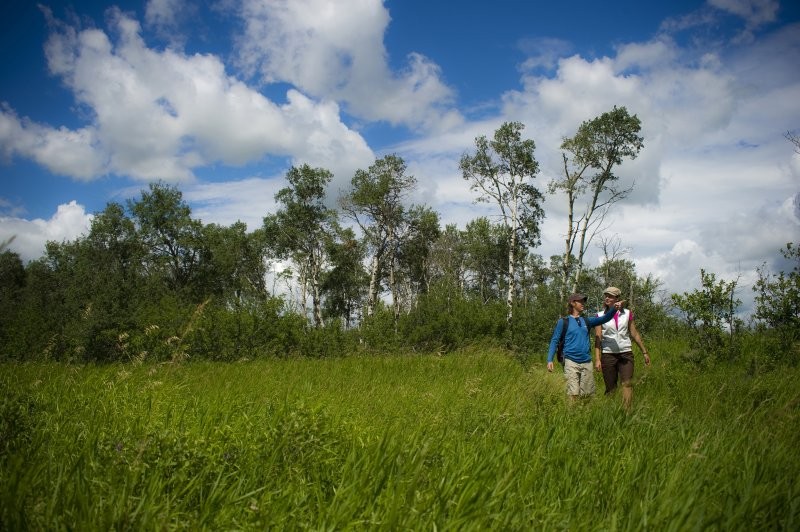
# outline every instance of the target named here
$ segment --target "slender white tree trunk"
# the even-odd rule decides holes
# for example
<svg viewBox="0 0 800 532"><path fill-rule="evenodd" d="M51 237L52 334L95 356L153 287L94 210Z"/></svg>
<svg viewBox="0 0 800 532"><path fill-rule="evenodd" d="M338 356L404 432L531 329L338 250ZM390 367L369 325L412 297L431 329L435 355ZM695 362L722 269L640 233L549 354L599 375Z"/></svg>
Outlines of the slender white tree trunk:
<svg viewBox="0 0 800 532"><path fill-rule="evenodd" d="M372 257L371 266L371 274L368 298L367 303L367 316L372 316L373 314L377 298L378 286L379 258L377 253Z"/></svg>
<svg viewBox="0 0 800 532"><path fill-rule="evenodd" d="M509 273L507 295L507 325L510 327L512 323L513 315L513 309L515 286L515 258L516 236L516 230L512 228L508 257L508 267Z"/></svg>

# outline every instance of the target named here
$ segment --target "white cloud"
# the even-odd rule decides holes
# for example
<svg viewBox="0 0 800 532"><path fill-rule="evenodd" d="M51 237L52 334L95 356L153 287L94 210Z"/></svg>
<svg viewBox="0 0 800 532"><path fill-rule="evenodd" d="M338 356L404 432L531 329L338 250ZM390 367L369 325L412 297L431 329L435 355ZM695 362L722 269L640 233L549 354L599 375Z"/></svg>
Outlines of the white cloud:
<svg viewBox="0 0 800 532"><path fill-rule="evenodd" d="M236 166L272 158L331 169L337 177L330 191L345 187L356 168L366 168L376 157L363 138L342 119L342 111L361 121L383 121L416 129L419 135L388 150L402 155L419 184L418 203L427 203L441 214L443 223L457 223L461 228L478 216L491 214L491 205L473 203L474 197L457 166L463 152L473 150L476 135L490 136L504 120L522 121L526 126L522 136L536 140L540 190L561 172L560 140L574 134L580 123L620 105L641 118L646 147L635 161L626 162L619 170L623 184L636 183L633 194L613 211L608 231L619 234L641 273L659 276L668 291L681 292L698 287L700 267L731 280L740 275L746 285L753 269L776 255L785 242L797 240L800 184L800 157L782 134L799 127L800 72L794 63L800 52L800 25L759 33L774 18L774 1L716 0L683 18L666 21L653 40L620 44L610 56L592 59L576 54L568 43L543 37L517 44L530 55L520 63L521 89L500 93L498 114L469 122L453 107L455 94L443 80L447 74L431 59L411 53L401 71L393 70L383 40L391 18L381 0L246 0L241 7L244 29L238 49L240 65L270 84L290 86L281 102L273 101L229 73L219 56L155 50L143 42L138 22L112 10L111 31L86 30L56 22L47 47L48 66L72 91L90 123L75 129L34 123L6 107L0 110L0 149L6 157L27 157L57 173L87 180L110 172L145 180L159 178L179 182L194 215L207 223L229 224L241 219L253 230L275 206L274 193L285 184L279 175L222 183L192 182L195 170L218 163ZM565 220L563 198L547 195L541 247L534 251L546 257L562 251ZM707 30L719 22L724 11L742 19L751 41L746 47ZM58 214L48 221L3 217L2 228L15 227L21 240L26 230L40 243L46 227L53 225ZM150 0L146 23L164 27L180 22L172 18L177 0ZM598 251L592 247L589 262L597 260Z"/></svg>
<svg viewBox="0 0 800 532"><path fill-rule="evenodd" d="M739 279L747 302L755 268L776 256L786 242L797 240L800 229L796 196L800 190L799 158L782 134L799 126L797 103L800 92L800 74L792 59L800 54L800 33L796 24L765 35L748 45L709 49L705 41L696 48L678 43L665 33L651 41L619 45L614 55L591 60L578 55L560 58L554 74L546 76L534 72L536 66L546 66L532 48L533 59L522 64L523 89L504 93L502 113L493 119L466 125L489 137L502 120L518 120L527 125L523 136L535 139L542 172L538 186L543 190L547 181L561 173L560 140L575 133L580 123L620 105L641 118L645 147L635 161L626 161L618 171L623 184L635 183L633 194L615 208L608 220L608 231L619 234L623 245L630 248L640 274L651 273L662 279L668 292L683 292L699 287L701 267L727 280ZM438 176L429 196L439 202L445 219L477 216L462 208L466 185L444 169L456 168L459 152L474 149L471 136L455 131L402 145L414 168L416 164ZM566 220L564 199L558 196L547 196L539 253L545 257L562 252ZM768 20L766 3L760 16L754 13L753 20ZM599 253L592 245L588 259L592 264ZM703 24L712 19L696 16L692 24Z"/></svg>
<svg viewBox="0 0 800 532"><path fill-rule="evenodd" d="M185 188L183 192L183 198L192 205L192 217L201 220L205 223L213 223L225 226L229 226L238 221L244 222L250 232L262 226L263 217L276 211L277 207L274 197L277 192L287 184L280 178L265 179L261 178L248 178L232 182L197 184Z"/></svg>
<svg viewBox="0 0 800 532"><path fill-rule="evenodd" d="M241 12L246 32L239 40L240 64L251 73L259 72L266 83L287 82L315 97L330 98L343 103L348 113L369 121L382 120L415 128L440 129L459 124L463 118L452 107L454 92L442 81L440 67L419 53L409 53L405 68L400 72L392 72L383 40L390 18L381 0L352 0L344 2L332 2L324 0L245 0Z"/></svg>
<svg viewBox="0 0 800 532"><path fill-rule="evenodd" d="M84 207L73 200L66 204L59 205L53 216L49 220L37 219L29 220L11 216L0 216L0 243L13 239L9 245L9 249L19 254L24 262L40 258L44 254L46 242L51 241L59 242L71 241L82 235L87 234L90 228L93 216L86 213Z"/></svg>
<svg viewBox="0 0 800 532"><path fill-rule="evenodd" d="M0 148L7 160L17 156L31 159L56 174L68 175L81 180L90 180L105 173L103 155L96 150L97 139L93 128L84 128L72 130L63 127L57 128L36 124L26 119L20 119L13 110L4 105L0 110Z"/></svg>
<svg viewBox="0 0 800 532"><path fill-rule="evenodd" d="M349 175L357 168L374 160L372 152L362 137L342 123L337 105L329 100L315 101L294 90L288 92L286 104L278 105L226 73L224 64L214 55L188 55L172 50L160 52L147 47L141 38L139 23L116 10L110 10L110 21L118 36L114 43L105 32L96 29L80 30L50 18L53 31L45 47L50 71L62 79L91 117L91 124L79 129L55 128L19 118L7 107L0 112L0 146L7 157L19 156L31 158L55 173L86 180L107 174L125 175L145 181L160 179L170 182L188 181L194 178L194 168L218 162L234 166L257 161L268 155L289 157L294 161L323 166L338 174Z"/></svg>

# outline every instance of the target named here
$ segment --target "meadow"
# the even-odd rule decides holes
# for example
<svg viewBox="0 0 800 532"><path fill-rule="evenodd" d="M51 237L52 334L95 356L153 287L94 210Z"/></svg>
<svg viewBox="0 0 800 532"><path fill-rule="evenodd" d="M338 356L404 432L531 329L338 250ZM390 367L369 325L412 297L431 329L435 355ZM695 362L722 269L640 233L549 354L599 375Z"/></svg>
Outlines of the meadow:
<svg viewBox="0 0 800 532"><path fill-rule="evenodd" d="M604 398L599 374L597 398L572 405L566 402L562 374L548 374L542 360L522 361L499 350L477 348L446 355L403 355L339 358L91 365L8 363L0 365L0 530L249 530L282 529L341 530L377 529L396 530L798 530L800 518L800 369L788 368L757 374L743 365L727 364L701 369L680 360L670 344L649 343L654 365L645 369L638 357L633 410L624 412L619 397Z"/></svg>

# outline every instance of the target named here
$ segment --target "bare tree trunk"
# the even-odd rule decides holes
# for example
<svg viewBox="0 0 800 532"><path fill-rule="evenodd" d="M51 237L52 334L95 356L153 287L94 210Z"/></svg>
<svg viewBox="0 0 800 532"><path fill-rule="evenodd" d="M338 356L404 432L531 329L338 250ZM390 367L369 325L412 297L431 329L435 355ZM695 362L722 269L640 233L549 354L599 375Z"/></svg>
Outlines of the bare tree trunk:
<svg viewBox="0 0 800 532"><path fill-rule="evenodd" d="M374 310L376 304L378 289L379 257L377 253L372 257L371 268L371 274L367 304L367 316L373 316Z"/></svg>
<svg viewBox="0 0 800 532"><path fill-rule="evenodd" d="M507 303L507 316L506 321L510 332L513 318L513 309L515 285L515 259L516 235L516 229L512 228L510 239L510 243L508 255L508 276Z"/></svg>
<svg viewBox="0 0 800 532"><path fill-rule="evenodd" d="M586 235L588 228L589 218L587 217L582 220L582 226L579 233L580 238L578 250L578 256L576 260L576 269L571 289L571 292L575 293L578 288L578 284L583 271L586 240Z"/></svg>
<svg viewBox="0 0 800 532"><path fill-rule="evenodd" d="M628 307L632 309L635 305L635 298L636 296L635 291L636 279L636 275L632 275L630 282L630 287L628 297Z"/></svg>
<svg viewBox="0 0 800 532"><path fill-rule="evenodd" d="M562 267L562 281L559 290L560 300L565 301L567 296L566 291L569 280L569 275L571 268L571 259L575 236L574 208L575 196L575 187L574 183L569 183L570 177L568 162L566 155L562 153L565 175L568 183L566 189L568 200L568 230L565 239L565 249Z"/></svg>
<svg viewBox="0 0 800 532"><path fill-rule="evenodd" d="M572 208L570 208L569 215L569 228L567 236L565 240L565 249L562 267L562 281L559 290L560 300L563 301L566 299L566 290L569 279L569 272L571 268L571 252L573 233L573 213Z"/></svg>
<svg viewBox="0 0 800 532"><path fill-rule="evenodd" d="M395 272L395 267L394 252L392 255L390 262L389 281L392 295L393 317L394 331L396 335L400 312L400 304Z"/></svg>
<svg viewBox="0 0 800 532"><path fill-rule="evenodd" d="M309 266L311 273L311 285L313 308L315 327L324 327L324 322L321 309L321 294L319 282L320 270L320 265L318 260L314 258Z"/></svg>
<svg viewBox="0 0 800 532"><path fill-rule="evenodd" d="M307 313L307 302L308 280L307 272L302 270L306 269L301 266L300 269L300 276L299 280L300 288L300 306L303 317L306 319L308 318Z"/></svg>

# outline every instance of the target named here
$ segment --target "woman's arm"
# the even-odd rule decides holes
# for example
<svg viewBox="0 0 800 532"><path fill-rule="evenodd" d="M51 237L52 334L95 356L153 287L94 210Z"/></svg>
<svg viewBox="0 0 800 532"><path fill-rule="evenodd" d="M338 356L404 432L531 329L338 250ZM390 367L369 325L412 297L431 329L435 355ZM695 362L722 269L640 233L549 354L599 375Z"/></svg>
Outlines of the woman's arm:
<svg viewBox="0 0 800 532"><path fill-rule="evenodd" d="M650 359L649 354L646 348L636 327L633 319L629 323L628 328L631 338L639 347L643 354L646 365L650 366Z"/></svg>

